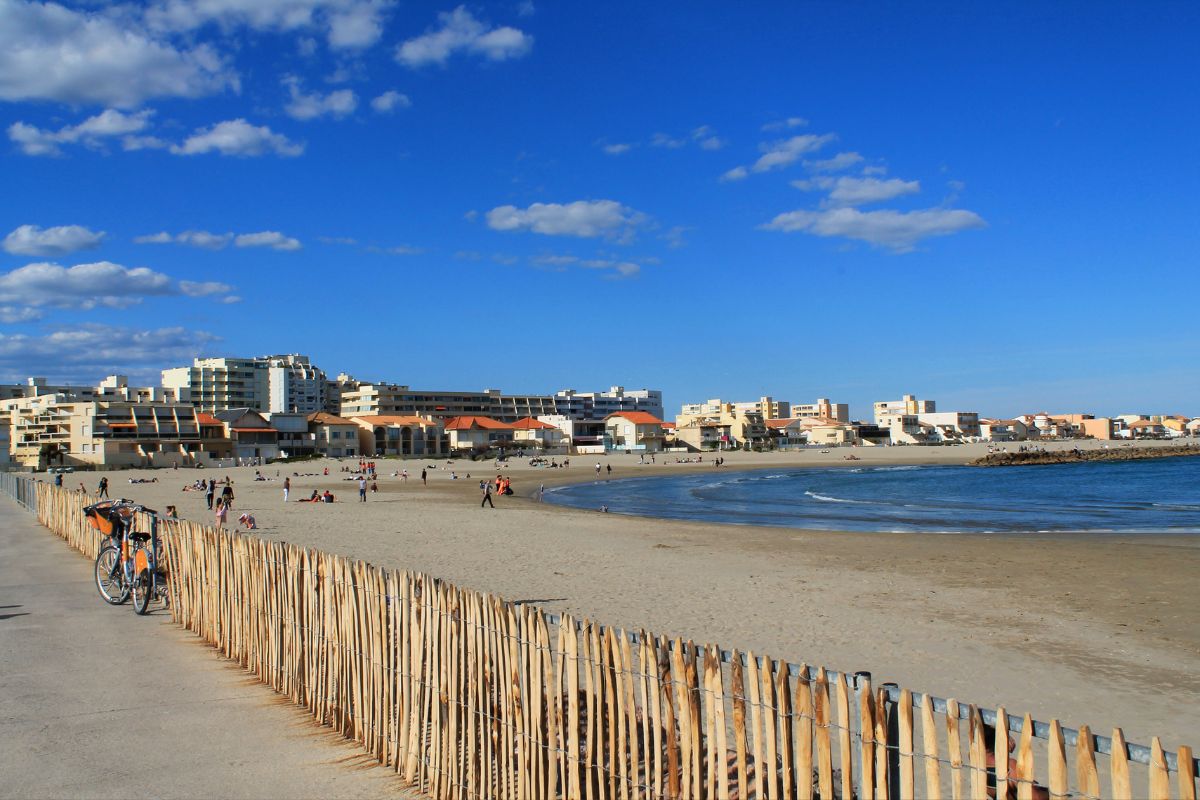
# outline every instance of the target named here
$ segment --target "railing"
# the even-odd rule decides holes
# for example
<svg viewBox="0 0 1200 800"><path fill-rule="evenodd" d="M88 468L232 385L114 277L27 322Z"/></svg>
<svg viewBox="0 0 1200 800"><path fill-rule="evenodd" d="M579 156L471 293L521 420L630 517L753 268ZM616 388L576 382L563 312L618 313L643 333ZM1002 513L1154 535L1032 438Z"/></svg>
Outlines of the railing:
<svg viewBox="0 0 1200 800"><path fill-rule="evenodd" d="M1168 753L1156 736L1149 747L1126 743L1120 728L1109 737L1039 721L885 684L876 687L867 673L844 673L575 620L454 586L425 575L377 568L364 562L177 520L159 520L170 567L171 616L310 712L314 719L361 743L367 752L434 797L624 800L647 798L986 798L998 795L1017 798L1196 797L1197 761L1187 746ZM98 534L86 526L81 507L91 499L13 476L0 476L0 488L26 505L35 494L39 520L86 554L94 554Z"/></svg>

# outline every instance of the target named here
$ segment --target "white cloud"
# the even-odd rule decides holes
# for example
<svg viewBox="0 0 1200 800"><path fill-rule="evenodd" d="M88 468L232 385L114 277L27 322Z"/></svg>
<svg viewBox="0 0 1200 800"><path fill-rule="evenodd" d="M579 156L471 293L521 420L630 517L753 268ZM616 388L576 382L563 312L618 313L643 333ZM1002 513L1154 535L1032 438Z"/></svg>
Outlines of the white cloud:
<svg viewBox="0 0 1200 800"><path fill-rule="evenodd" d="M689 141L683 138L675 138L660 132L653 135L651 139L651 146L669 149L678 149L684 147Z"/></svg>
<svg viewBox="0 0 1200 800"><path fill-rule="evenodd" d="M207 129L200 129L182 143L171 147L171 152L178 155L193 155L217 152L223 155L243 157L259 156L270 153L285 157L299 156L304 151L304 145L292 142L281 134L274 133L267 126L254 126L241 118L233 120L220 122Z"/></svg>
<svg viewBox="0 0 1200 800"><path fill-rule="evenodd" d="M31 374L44 375L55 380L94 381L98 375L118 373L155 381L163 364L186 363L212 347L220 338L207 332L174 327L145 330L90 323L61 329L39 336L0 333L0 376L11 381Z"/></svg>
<svg viewBox="0 0 1200 800"><path fill-rule="evenodd" d="M149 99L163 97L195 97L216 93L227 87L238 88L237 77L214 50L204 44L184 50L141 29L127 14L69 8L56 3L19 0L0 0L0 100L15 101L48 100L75 105L93 104L126 108L136 107Z"/></svg>
<svg viewBox="0 0 1200 800"><path fill-rule="evenodd" d="M387 0L159 0L146 11L145 20L151 29L160 33L177 33L190 32L209 24L216 24L226 31L245 26L253 30L279 32L320 31L325 33L329 46L334 49L360 49L375 44L382 34L382 16L393 4Z"/></svg>
<svg viewBox="0 0 1200 800"><path fill-rule="evenodd" d="M104 231L94 232L85 227L77 225L59 226L44 229L38 226L29 224L20 226L8 234L3 241L4 250L12 254L31 256L56 256L99 247L105 235Z"/></svg>
<svg viewBox="0 0 1200 800"><path fill-rule="evenodd" d="M526 230L545 235L559 235L591 238L599 236L614 237L630 234L634 228L644 223L645 216L615 201L609 200L581 201L566 204L548 203L535 203L523 210L509 204L491 209L486 216L488 226L495 230L506 231Z"/></svg>
<svg viewBox="0 0 1200 800"><path fill-rule="evenodd" d="M149 149L166 149L170 146L169 142L154 136L126 136L122 138L122 146L125 151L135 151Z"/></svg>
<svg viewBox="0 0 1200 800"><path fill-rule="evenodd" d="M147 126L153 111L145 110L130 114L113 109L106 110L73 126L65 126L57 131L43 129L18 121L9 126L8 133L11 140L19 146L24 154L34 156L46 156L59 155L63 144L81 144L94 148L103 147L104 140L117 137L140 132ZM126 145L126 149L142 149Z"/></svg>
<svg viewBox="0 0 1200 800"><path fill-rule="evenodd" d="M818 150L837 137L833 134L803 134L775 142L759 145L763 154L751 168L751 172L760 173L788 166L800 159L803 155Z"/></svg>
<svg viewBox="0 0 1200 800"><path fill-rule="evenodd" d="M330 47L336 49L360 49L372 46L380 39L383 31L381 18L384 11L390 4L382 1L369 0L368 2L351 3L348 7L330 14L328 39Z"/></svg>
<svg viewBox="0 0 1200 800"><path fill-rule="evenodd" d="M67 267L54 263L44 262L30 264L0 275L0 303L35 307L42 306L90 309L99 306L114 308L123 308L140 302L144 296L170 295L177 291L173 281L167 276L144 267L129 268L110 262L104 261Z"/></svg>
<svg viewBox="0 0 1200 800"><path fill-rule="evenodd" d="M237 235L234 240L235 246L240 248L253 247L269 247L276 250L285 251L295 251L301 249L302 245L297 239L288 237L277 231L264 231L255 233Z"/></svg>
<svg viewBox="0 0 1200 800"><path fill-rule="evenodd" d="M28 307L0 306L0 322L7 324L16 324L34 321L41 319L44 315L40 309Z"/></svg>
<svg viewBox="0 0 1200 800"><path fill-rule="evenodd" d="M928 209L905 212L890 210L861 211L853 208L838 208L829 210L815 211L799 210L778 215L761 229L788 232L803 232L822 237L838 237L864 241L900 252L910 252L921 239L952 234L961 231L986 227L984 220L974 212L958 209Z"/></svg>
<svg viewBox="0 0 1200 800"><path fill-rule="evenodd" d="M808 125L808 120L800 117L790 117L785 119L770 122L763 125L761 129L765 132L774 132L791 129L799 127L804 127Z"/></svg>
<svg viewBox="0 0 1200 800"><path fill-rule="evenodd" d="M407 108L411 107L412 103L408 96L395 90L389 90L371 100L371 105L374 110L379 113L388 113L396 109Z"/></svg>
<svg viewBox="0 0 1200 800"><path fill-rule="evenodd" d="M204 297L221 294L226 295L233 291L233 287L228 284L213 281L197 282L183 280L179 282L179 288L182 293L190 297Z"/></svg>
<svg viewBox="0 0 1200 800"><path fill-rule="evenodd" d="M864 159L858 152L841 152L828 159L804 162L806 167L817 172L838 172L861 163Z"/></svg>
<svg viewBox="0 0 1200 800"><path fill-rule="evenodd" d="M204 249L217 250L223 249L232 243L238 248L257 247L267 247L282 251L294 251L302 248L301 242L276 231L267 231L239 234L229 232L215 233L199 230L188 230L173 236L165 232L135 237L133 242L141 244L165 244L176 243Z"/></svg>
<svg viewBox="0 0 1200 800"><path fill-rule="evenodd" d="M579 265L585 268L601 270L611 270L610 274L605 276L611 279L628 278L638 275L641 270L640 265L634 262L609 259L591 259L579 261Z"/></svg>
<svg viewBox="0 0 1200 800"><path fill-rule="evenodd" d="M499 61L525 56L532 47L533 37L513 27L490 28L478 20L463 5L450 12L443 12L438 15L440 27L408 40L399 45L395 52L395 59L408 67L419 67L428 64L445 64L452 55L460 52L482 56L490 60Z"/></svg>
<svg viewBox="0 0 1200 800"><path fill-rule="evenodd" d="M324 95L319 93L305 94L301 88L299 79L287 76L283 81L288 87L291 100L285 107L287 114L296 120L309 120L326 115L340 118L352 113L357 107L358 99L355 93L349 89L337 90Z"/></svg>
<svg viewBox="0 0 1200 800"><path fill-rule="evenodd" d="M711 126L703 125L693 129L687 136L673 137L664 133L655 133L651 139L650 146L669 149L680 149L692 143L697 144L702 149L712 151L720 149L727 143L715 134Z"/></svg>
<svg viewBox="0 0 1200 800"><path fill-rule="evenodd" d="M731 182L744 180L749 175L747 168L743 166L740 166L733 168L722 174L719 181L726 182Z"/></svg>
<svg viewBox="0 0 1200 800"><path fill-rule="evenodd" d="M539 266L565 266L579 262L578 257L571 255L560 255L548 254L535 257L532 259L532 263Z"/></svg>
<svg viewBox="0 0 1200 800"><path fill-rule="evenodd" d="M920 189L920 181L906 181L897 178L887 179L842 176L837 178L821 177L791 182L793 186L804 191L828 191L827 202L832 205L845 206L854 206L883 201L900 196L919 193Z"/></svg>
<svg viewBox="0 0 1200 800"><path fill-rule="evenodd" d="M609 155L619 155L628 152L632 149L633 145L626 143L615 143L602 145L603 152Z"/></svg>
<svg viewBox="0 0 1200 800"><path fill-rule="evenodd" d="M725 144L724 140L717 136L709 136L702 139L700 139L698 143L701 149L712 151L721 149Z"/></svg>

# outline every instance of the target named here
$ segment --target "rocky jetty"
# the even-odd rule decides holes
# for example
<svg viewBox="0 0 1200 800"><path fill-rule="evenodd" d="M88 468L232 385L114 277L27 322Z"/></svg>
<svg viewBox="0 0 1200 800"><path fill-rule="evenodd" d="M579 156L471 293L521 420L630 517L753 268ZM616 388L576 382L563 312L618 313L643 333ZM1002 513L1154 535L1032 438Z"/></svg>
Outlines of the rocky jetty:
<svg viewBox="0 0 1200 800"><path fill-rule="evenodd" d="M1089 462L1123 461L1188 456L1200 456L1200 445L1190 444L1185 445L1150 447L1113 446L1106 448L1032 450L1021 452L996 452L969 462L969 466L1003 466L1036 465Z"/></svg>

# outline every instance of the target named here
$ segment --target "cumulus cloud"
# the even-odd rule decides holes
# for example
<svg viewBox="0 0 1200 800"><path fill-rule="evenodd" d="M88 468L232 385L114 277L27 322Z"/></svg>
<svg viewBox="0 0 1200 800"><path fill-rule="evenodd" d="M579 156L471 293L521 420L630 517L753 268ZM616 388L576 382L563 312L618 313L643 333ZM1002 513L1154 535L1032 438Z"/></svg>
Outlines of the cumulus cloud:
<svg viewBox="0 0 1200 800"><path fill-rule="evenodd" d="M184 49L151 34L130 20L128 16L99 10L75 9L54 3L28 2L24 0L0 0L0 100L15 101L47 100L76 105L92 104L125 108L136 107L147 100L162 97L196 97L216 93L228 87L238 88L237 77L214 50L204 45Z"/></svg>
<svg viewBox="0 0 1200 800"><path fill-rule="evenodd" d="M3 249L11 254L31 256L57 256L98 247L106 234L102 231L96 232L79 225L58 226L44 229L38 226L29 224L20 226L8 234L3 241Z"/></svg>
<svg viewBox="0 0 1200 800"><path fill-rule="evenodd" d="M297 239L288 237L278 231L264 231L260 232L237 235L234 240L235 246L240 248L255 247L268 247L272 249L283 251L295 251L301 249L302 245Z"/></svg>
<svg viewBox="0 0 1200 800"><path fill-rule="evenodd" d="M305 148L303 144L293 142L281 134L274 133L266 126L253 126L242 118L218 123L206 129L200 129L181 144L171 146L171 152L177 155L195 155L216 152L226 156L249 157L273 154L283 157L299 156Z"/></svg>
<svg viewBox="0 0 1200 800"><path fill-rule="evenodd" d="M155 382L163 364L187 363L221 340L211 333L178 327L151 329L137 329L98 324L88 324L59 329L42 335L8 334L0 333L0 377L12 381L31 374L44 375L56 381L94 381L97 375L118 373Z"/></svg>
<svg viewBox="0 0 1200 800"><path fill-rule="evenodd" d="M720 179L723 182L728 182L741 181L748 177L749 172L746 167L742 166L734 167L721 175Z"/></svg>
<svg viewBox="0 0 1200 800"><path fill-rule="evenodd" d="M115 109L106 110L76 125L63 127L56 131L38 128L20 121L15 122L8 127L9 138L18 145L24 154L34 156L52 156L61 154L60 144L79 144L94 148L102 147L106 140L125 136L125 149L144 149L138 137L130 136L145 129L153 112L148 110L127 114Z"/></svg>
<svg viewBox="0 0 1200 800"><path fill-rule="evenodd" d="M630 151L632 149L633 145L626 143L615 143L611 144L606 144L602 145L603 152L609 155L620 155Z"/></svg>
<svg viewBox="0 0 1200 800"><path fill-rule="evenodd" d="M16 324L34 321L41 319L44 315L40 309L31 307L0 306L0 322L7 324Z"/></svg>
<svg viewBox="0 0 1200 800"><path fill-rule="evenodd" d="M887 200L900 196L919 193L920 189L920 181L905 181L897 178L887 179L842 176L837 178L821 177L791 182L793 186L804 191L828 191L827 203L831 205L844 206L855 206Z"/></svg>
<svg viewBox="0 0 1200 800"><path fill-rule="evenodd" d="M805 166L816 172L839 172L861 163L864 159L858 152L841 152L828 159L811 161L806 161Z"/></svg>
<svg viewBox="0 0 1200 800"><path fill-rule="evenodd" d="M589 259L578 262L580 266L589 269L603 270L608 271L607 278L614 279L635 277L640 274L641 268L639 264L629 261L623 261L611 259Z"/></svg>
<svg viewBox="0 0 1200 800"><path fill-rule="evenodd" d="M330 47L336 49L362 49L375 44L382 36L382 16L391 3L371 0L367 2L352 3L348 6L329 15L329 28L328 39Z"/></svg>
<svg viewBox="0 0 1200 800"><path fill-rule="evenodd" d="M398 62L413 68L431 64L444 64L456 53L476 54L494 62L525 56L532 47L533 37L515 28L507 27L491 28L478 20L462 5L451 11L438 14L440 26L429 30L423 35L406 40L396 48L395 57Z"/></svg>
<svg viewBox="0 0 1200 800"><path fill-rule="evenodd" d="M146 296L170 295L177 291L175 284L168 276L144 267L129 268L111 262L103 261L66 267L56 263L44 262L30 264L0 275L0 303L23 306L91 309L97 307L123 308L140 302Z"/></svg>
<svg viewBox="0 0 1200 800"><path fill-rule="evenodd" d="M371 106L377 113L388 113L398 109L409 108L412 104L408 96L395 90L389 90L371 100Z"/></svg>
<svg viewBox="0 0 1200 800"><path fill-rule="evenodd" d="M960 209L927 209L904 212L892 210L861 211L854 208L837 208L818 211L799 210L780 214L770 222L762 225L762 229L786 232L801 232L823 237L836 237L860 240L898 252L910 252L922 239L948 235L962 231L986 227L984 220L974 212Z"/></svg>
<svg viewBox="0 0 1200 800"><path fill-rule="evenodd" d="M283 80L288 87L291 99L285 107L286 114L297 120L309 120L327 115L340 118L352 113L357 107L358 99L355 93L349 89L338 90L323 95L318 92L308 94L304 93L297 78L289 77Z"/></svg>
<svg viewBox="0 0 1200 800"><path fill-rule="evenodd" d="M495 208L486 213L487 223L491 229L502 231L529 231L546 235L569 236L592 238L600 236L615 238L629 235L632 230L645 222L645 216L615 201L609 200L581 201L566 204L550 203L535 203L523 210L509 204Z"/></svg>

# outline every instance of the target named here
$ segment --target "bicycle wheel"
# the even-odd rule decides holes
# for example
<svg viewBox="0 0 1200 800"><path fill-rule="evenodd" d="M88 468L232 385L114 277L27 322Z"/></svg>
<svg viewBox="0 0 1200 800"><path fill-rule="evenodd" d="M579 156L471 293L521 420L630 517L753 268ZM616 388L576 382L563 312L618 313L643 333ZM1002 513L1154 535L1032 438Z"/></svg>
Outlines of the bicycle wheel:
<svg viewBox="0 0 1200 800"><path fill-rule="evenodd" d="M134 602L134 611L139 615L145 615L148 611L154 592L154 580L152 572L148 569L142 569L133 579L132 593Z"/></svg>
<svg viewBox="0 0 1200 800"><path fill-rule="evenodd" d="M120 556L120 549L116 546L110 545L101 549L95 561L95 580L98 591L104 600L109 604L118 605L123 603L129 598L130 588L124 576Z"/></svg>

